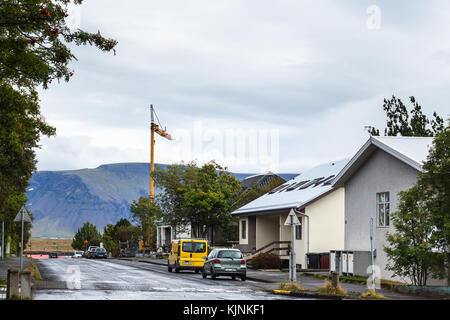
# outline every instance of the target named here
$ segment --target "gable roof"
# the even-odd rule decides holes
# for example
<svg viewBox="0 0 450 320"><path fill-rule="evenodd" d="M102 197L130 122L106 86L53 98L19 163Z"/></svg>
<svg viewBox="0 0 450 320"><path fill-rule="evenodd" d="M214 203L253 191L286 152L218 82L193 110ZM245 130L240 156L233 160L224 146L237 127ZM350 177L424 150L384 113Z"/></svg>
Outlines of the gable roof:
<svg viewBox="0 0 450 320"><path fill-rule="evenodd" d="M333 187L342 186L363 164L372 154L375 150L380 149L415 169L420 172L423 172L422 164L426 159L434 137L407 137L387 136L383 137L377 136L371 136L367 142L363 145L355 155L335 178L332 184Z"/></svg>
<svg viewBox="0 0 450 320"><path fill-rule="evenodd" d="M314 201L333 189L331 183L334 178L349 161L346 159L317 166L299 175L251 202L232 212L232 215L245 215L262 213L268 211L288 209L301 207Z"/></svg>

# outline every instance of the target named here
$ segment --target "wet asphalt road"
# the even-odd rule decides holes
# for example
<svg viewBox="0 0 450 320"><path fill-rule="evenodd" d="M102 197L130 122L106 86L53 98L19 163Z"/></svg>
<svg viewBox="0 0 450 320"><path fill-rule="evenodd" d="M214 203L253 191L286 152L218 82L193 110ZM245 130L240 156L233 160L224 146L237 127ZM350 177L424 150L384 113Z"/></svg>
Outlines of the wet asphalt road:
<svg viewBox="0 0 450 320"><path fill-rule="evenodd" d="M52 259L35 260L45 284L38 287L35 293L35 300L109 300L196 300L246 300L287 299L287 296L277 296L263 290L258 282L251 281L233 280L229 277L219 278L215 280L202 278L201 273L196 274L192 271L182 271L178 273L167 271L167 266L122 260Z"/></svg>

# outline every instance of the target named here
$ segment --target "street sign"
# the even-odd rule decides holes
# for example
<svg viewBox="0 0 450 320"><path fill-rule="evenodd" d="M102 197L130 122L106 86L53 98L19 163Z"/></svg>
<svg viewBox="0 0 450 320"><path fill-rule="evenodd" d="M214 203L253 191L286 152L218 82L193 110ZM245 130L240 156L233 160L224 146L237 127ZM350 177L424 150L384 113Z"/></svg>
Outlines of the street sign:
<svg viewBox="0 0 450 320"><path fill-rule="evenodd" d="M299 225L301 224L298 218L293 209L292 208L284 224L285 226L294 225ZM291 220L291 215L294 218L292 219Z"/></svg>
<svg viewBox="0 0 450 320"><path fill-rule="evenodd" d="M14 220L14 222L18 222L23 220L22 219L26 222L32 222L31 218L28 213L24 206L22 206L22 207L16 216ZM23 217L22 215L23 213Z"/></svg>

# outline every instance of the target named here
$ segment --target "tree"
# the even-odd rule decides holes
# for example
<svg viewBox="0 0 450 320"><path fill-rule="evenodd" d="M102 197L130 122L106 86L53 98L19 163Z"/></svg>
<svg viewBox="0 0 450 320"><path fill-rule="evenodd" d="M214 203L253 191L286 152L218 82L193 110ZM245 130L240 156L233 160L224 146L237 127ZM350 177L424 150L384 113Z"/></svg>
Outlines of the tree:
<svg viewBox="0 0 450 320"><path fill-rule="evenodd" d="M397 212L391 216L394 222L395 234L386 236L390 246L385 248L389 259L393 264L388 267L396 274L410 277L413 284L425 285L429 276L440 279L444 278L447 269L447 278L450 279L450 195L450 127L448 124L445 129L437 133L429 152L427 159L423 165L423 172L418 175L417 183L409 190L400 193L400 203Z"/></svg>
<svg viewBox="0 0 450 320"><path fill-rule="evenodd" d="M442 263L443 255L434 251L432 237L433 239L433 232L432 216L427 210L424 198L424 190L417 185L408 190L399 193L400 199L398 210L391 215L391 219L396 232L387 235L387 241L389 245L384 248L388 258L389 262L387 269L393 271L395 276L409 277L413 285L425 286L430 274L434 277L443 277Z"/></svg>
<svg viewBox="0 0 450 320"><path fill-rule="evenodd" d="M445 265L441 269L447 268L447 277L450 286L450 120L448 120L448 125L433 140L427 159L423 165L424 172L419 175L417 184L424 190L425 194L424 199L426 208L429 213L431 218L430 222L433 227L433 233L432 238L433 246L441 251L446 253Z"/></svg>
<svg viewBox="0 0 450 320"><path fill-rule="evenodd" d="M8 83L18 88L26 88L33 92L37 86L42 85L45 89L54 79L68 81L73 74L73 70L69 68L69 63L76 58L69 47L72 43L78 45L93 45L103 51L114 51L118 41L103 37L100 32L90 33L80 29L71 30L67 24L68 12L68 4L81 5L83 0L28 0L24 1L10 0L3 0L0 4L0 77L2 84Z"/></svg>
<svg viewBox="0 0 450 320"><path fill-rule="evenodd" d="M193 232L195 237L208 237L214 244L214 237L217 231L226 229L228 225L232 222L231 213L231 209L233 205L237 200L239 191L241 190L241 185L239 181L222 167L213 161L210 161L197 170L195 179L193 185L183 188L184 196L182 207L192 227Z"/></svg>
<svg viewBox="0 0 450 320"><path fill-rule="evenodd" d="M402 136L411 136L430 137L435 135L439 132L443 130L444 126L443 118L439 117L435 111L433 114L434 119L430 120L422 113L422 108L413 96L410 97L410 102L412 103L413 107L410 112L411 118L408 114L408 110L401 100L393 95L390 100L384 99L383 109L386 113L387 119L386 127L384 132L385 136L396 136L399 134ZM370 127L369 131L370 135L379 136L380 134L379 130L374 127ZM431 124L431 129L427 126Z"/></svg>
<svg viewBox="0 0 450 320"><path fill-rule="evenodd" d="M32 174L36 168L35 148L37 148L41 135L50 136L55 135L55 129L46 123L40 112L37 88L41 86L46 89L54 79L69 81L74 71L69 68L69 63L76 58L68 46L72 44L81 45L93 45L103 51L114 51L117 41L105 38L99 33L90 33L79 29L72 32L66 23L67 6L72 3L79 6L83 0L1 0L0 5L0 218L6 222L6 232L16 236L12 221L16 213L26 201L25 189Z"/></svg>
<svg viewBox="0 0 450 320"><path fill-rule="evenodd" d="M161 209L161 214L160 219L165 223L181 231L186 231L187 228L190 227L188 218L183 210L184 194L184 190L185 190L194 184L197 170L198 170L197 166L195 162L185 163L181 162L180 164L176 164L168 165L165 169L160 166L156 166L153 176L156 186L163 191L159 194L158 194L155 200L155 204Z"/></svg>
<svg viewBox="0 0 450 320"><path fill-rule="evenodd" d="M155 185L162 189L162 193L157 198L157 205L162 209L161 219L166 223L179 230L186 230L187 226L192 229L194 237L208 237L213 241L217 230L228 230L232 219L230 214L232 206L237 200L238 194L241 189L240 182L219 165L212 161L199 168L194 162L169 165L166 170L158 167L154 173Z"/></svg>
<svg viewBox="0 0 450 320"><path fill-rule="evenodd" d="M85 246L99 246L101 241L102 241L102 237L98 230L97 230L96 226L89 222L85 222L82 227L78 229L73 239L72 243L72 247L77 250L81 250L85 249ZM88 241L87 245L83 242L86 240Z"/></svg>
<svg viewBox="0 0 450 320"><path fill-rule="evenodd" d="M155 240L156 240L154 236L156 231L155 220L161 217L161 209L156 205L152 204L150 199L147 197L141 197L137 200L133 201L130 207L130 211L132 212L132 216L133 220L137 223L140 229L140 234L144 240L150 236L151 237L150 241L149 246L154 246Z"/></svg>

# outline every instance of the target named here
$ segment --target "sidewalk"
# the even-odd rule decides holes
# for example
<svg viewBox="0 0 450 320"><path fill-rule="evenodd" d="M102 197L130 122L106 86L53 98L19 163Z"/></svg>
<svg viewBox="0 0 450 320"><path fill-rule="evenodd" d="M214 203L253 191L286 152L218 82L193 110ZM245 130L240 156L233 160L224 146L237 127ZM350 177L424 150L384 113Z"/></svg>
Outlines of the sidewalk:
<svg viewBox="0 0 450 320"><path fill-rule="evenodd" d="M8 269L20 269L20 257L9 257L11 258L6 258L2 260L0 258L0 279L2 279L6 281ZM24 269L31 265L31 261L28 257L23 257L23 267Z"/></svg>
<svg viewBox="0 0 450 320"><path fill-rule="evenodd" d="M250 280L264 283L263 287L268 290L273 290L278 289L280 283L284 282L285 283L289 281L289 272L273 271L264 271L248 269L247 272L247 279ZM297 273L297 279L302 287L312 290L316 290L319 288L324 286L324 280L315 278L311 276L303 276L299 273ZM428 298L412 295L402 293L398 293L387 289L377 289L376 291L388 298L398 300L423 300ZM346 283L341 283L341 287L349 293L359 295L368 291L367 287L363 285ZM167 265L167 259L141 258L121 258L128 260L133 260L140 262L162 265Z"/></svg>

